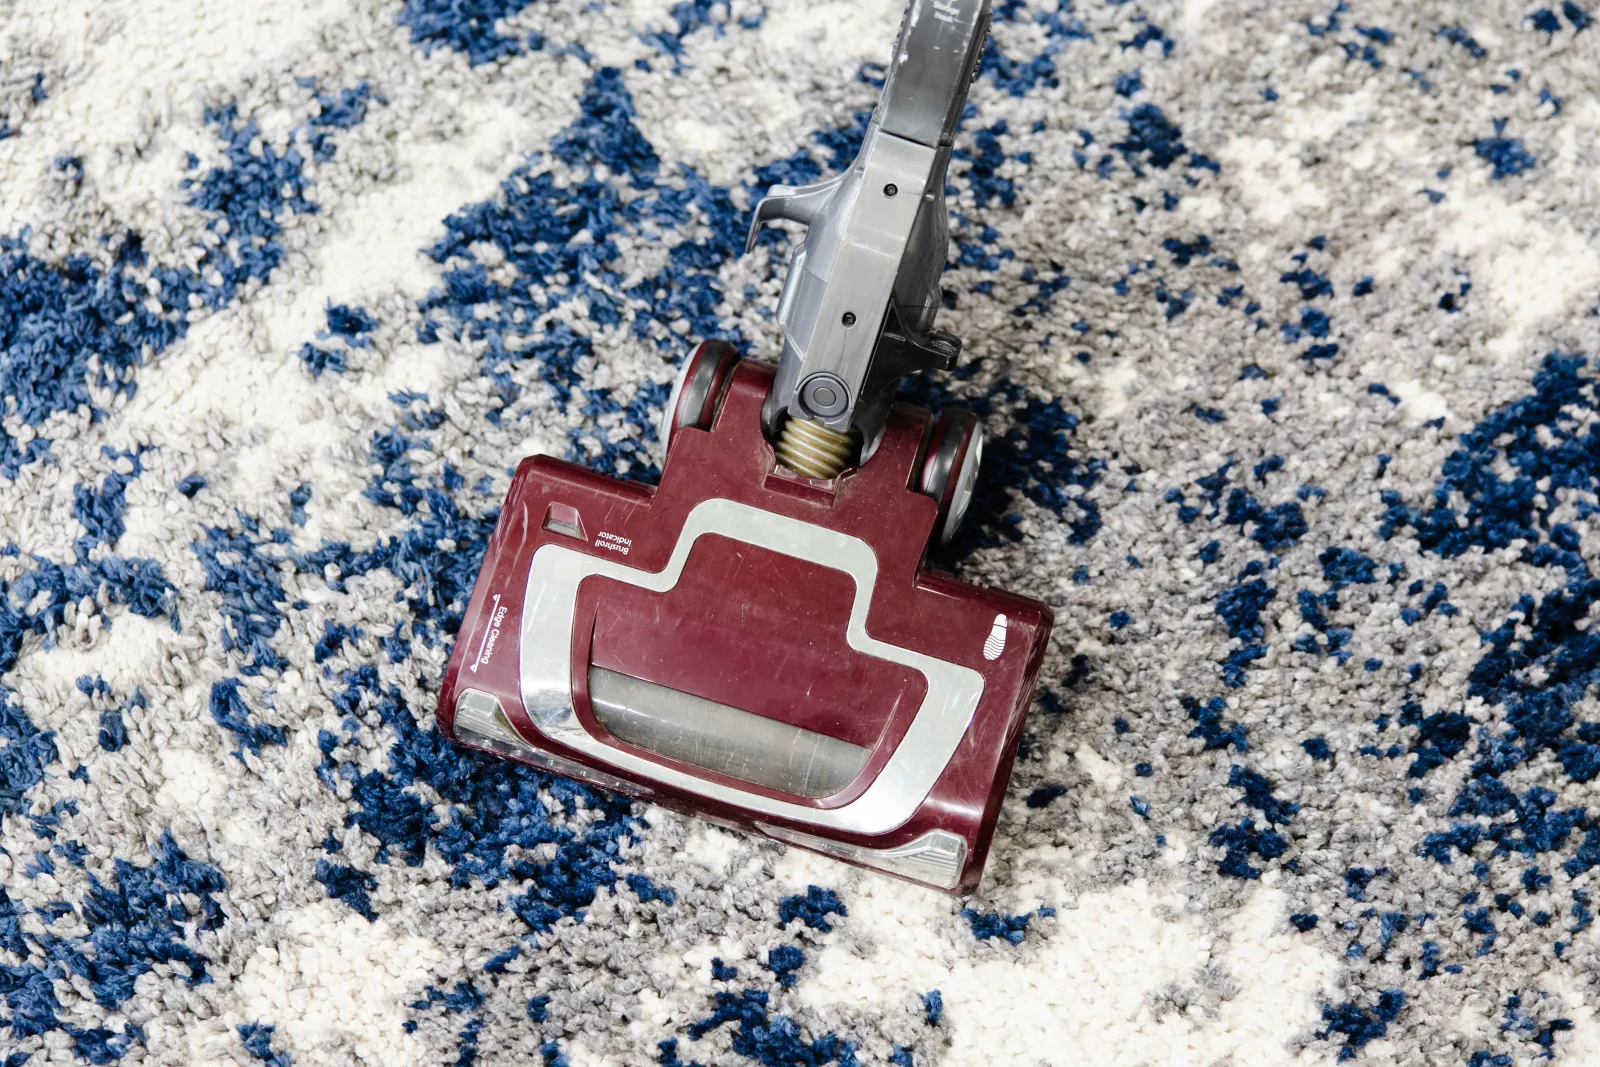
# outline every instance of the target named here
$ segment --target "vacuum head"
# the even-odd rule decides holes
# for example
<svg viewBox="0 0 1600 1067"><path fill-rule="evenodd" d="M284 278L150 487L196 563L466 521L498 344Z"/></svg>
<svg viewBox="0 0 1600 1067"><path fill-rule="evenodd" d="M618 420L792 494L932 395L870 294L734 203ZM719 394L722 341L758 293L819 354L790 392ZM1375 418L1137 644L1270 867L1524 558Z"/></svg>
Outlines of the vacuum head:
<svg viewBox="0 0 1600 1067"><path fill-rule="evenodd" d="M459 743L950 892L970 892L979 880L1052 622L1050 608L1032 600L974 586L924 567L926 549L958 521L976 473L981 436L970 414L943 418L901 403L888 410L879 444L867 460L827 480L802 477L779 463L761 422L776 370L710 341L692 355L668 411L668 449L659 488L612 478L547 456L524 459L514 477L448 666L437 715L441 732Z"/></svg>

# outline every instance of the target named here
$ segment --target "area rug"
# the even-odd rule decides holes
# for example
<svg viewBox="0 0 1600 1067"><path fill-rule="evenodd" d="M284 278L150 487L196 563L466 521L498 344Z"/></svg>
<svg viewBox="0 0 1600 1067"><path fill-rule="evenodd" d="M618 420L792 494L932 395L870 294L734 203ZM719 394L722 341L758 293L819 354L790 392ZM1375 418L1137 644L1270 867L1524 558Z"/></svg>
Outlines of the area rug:
<svg viewBox="0 0 1600 1067"><path fill-rule="evenodd" d="M966 340L962 366L908 396L977 410L991 438L972 515L938 565L1051 603L1058 621L982 888L962 901L452 748L433 729L439 681L511 470L523 455L549 453L646 481L658 476L657 420L677 365L700 337L772 358L784 234L741 256L750 206L766 187L834 173L854 156L899 21L899 0L634 0L315 0L302 4L0 0L0 739L0 1063L20 1064L1019 1065L1598 1063L1600 681L1600 547L1600 9L1581 1L1000 0L950 176L953 237L941 324Z"/></svg>

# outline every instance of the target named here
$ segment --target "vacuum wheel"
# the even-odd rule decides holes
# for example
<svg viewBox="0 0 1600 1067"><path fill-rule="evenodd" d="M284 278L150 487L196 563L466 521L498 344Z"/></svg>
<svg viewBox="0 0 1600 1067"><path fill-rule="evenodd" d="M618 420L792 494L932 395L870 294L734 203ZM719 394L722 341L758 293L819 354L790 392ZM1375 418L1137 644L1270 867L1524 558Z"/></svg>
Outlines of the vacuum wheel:
<svg viewBox="0 0 1600 1067"><path fill-rule="evenodd" d="M739 357L737 349L727 341L709 340L701 343L683 364L664 413L660 433L663 461L677 431L684 428L708 429L711 424L722 389Z"/></svg>
<svg viewBox="0 0 1600 1067"><path fill-rule="evenodd" d="M984 436L982 427L975 415L965 408L946 408L937 418L923 463L919 489L940 504L934 530L940 544L949 541L959 527L971 502L982 455Z"/></svg>

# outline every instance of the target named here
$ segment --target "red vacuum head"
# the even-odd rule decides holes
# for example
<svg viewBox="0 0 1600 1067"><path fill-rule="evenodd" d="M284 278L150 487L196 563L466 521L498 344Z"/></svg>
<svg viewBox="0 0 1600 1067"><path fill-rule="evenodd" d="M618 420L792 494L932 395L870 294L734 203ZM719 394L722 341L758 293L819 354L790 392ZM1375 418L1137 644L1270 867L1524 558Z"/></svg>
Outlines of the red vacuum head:
<svg viewBox="0 0 1600 1067"><path fill-rule="evenodd" d="M696 351L668 411L669 446L659 488L614 479L547 456L525 459L514 477L448 667L438 710L440 730L460 743L948 891L970 892L980 877L1052 621L1051 610L1036 601L974 586L924 568L924 556L977 467L975 422L897 404L870 459L826 482L805 478L778 464L760 420L774 370L713 341Z"/></svg>

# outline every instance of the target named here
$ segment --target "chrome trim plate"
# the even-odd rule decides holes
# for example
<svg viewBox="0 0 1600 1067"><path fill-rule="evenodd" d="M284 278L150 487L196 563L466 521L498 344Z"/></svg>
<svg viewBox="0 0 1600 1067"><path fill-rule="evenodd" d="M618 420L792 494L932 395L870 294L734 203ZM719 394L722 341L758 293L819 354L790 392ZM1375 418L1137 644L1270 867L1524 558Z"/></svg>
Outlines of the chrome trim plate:
<svg viewBox="0 0 1600 1067"><path fill-rule="evenodd" d="M605 789L646 797L654 796L654 791L644 784L627 781L568 759L534 748L514 729L497 698L482 691L468 688L461 691L456 700L454 730L458 741L488 749L500 755L531 763L541 770L571 778Z"/></svg>
<svg viewBox="0 0 1600 1067"><path fill-rule="evenodd" d="M952 758L975 713L985 682L978 671L872 638L864 626L877 576L877 559L870 545L856 537L719 497L701 502L689 513L672 556L660 572L648 572L551 542L541 546L532 557L524 605L520 676L522 702L536 728L548 738L613 767L636 780L652 781L762 815L864 835L888 833L912 817ZM664 592L676 586L695 541L714 533L849 574L856 587L846 631L847 643L857 651L917 670L926 679L926 693L901 743L867 789L857 799L835 808L818 808L766 796L703 778L619 749L595 737L578 721L571 699L570 653L577 589L585 578L598 575L654 592Z"/></svg>
<svg viewBox="0 0 1600 1067"><path fill-rule="evenodd" d="M945 830L930 831L903 845L889 849L873 849L756 822L757 829L778 840L805 847L831 856L950 890L959 882L967 851L965 839Z"/></svg>

